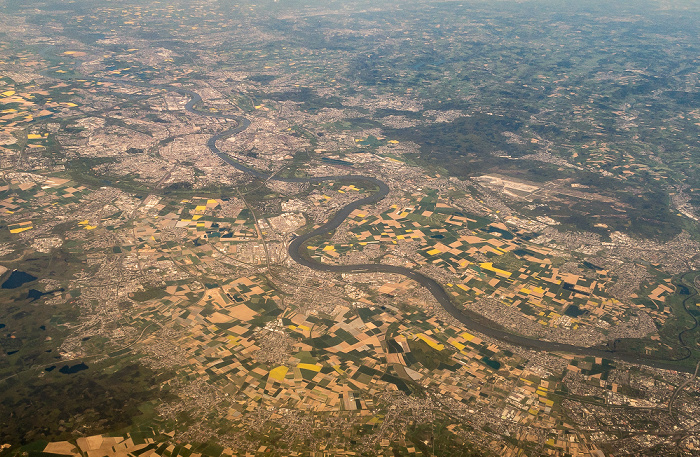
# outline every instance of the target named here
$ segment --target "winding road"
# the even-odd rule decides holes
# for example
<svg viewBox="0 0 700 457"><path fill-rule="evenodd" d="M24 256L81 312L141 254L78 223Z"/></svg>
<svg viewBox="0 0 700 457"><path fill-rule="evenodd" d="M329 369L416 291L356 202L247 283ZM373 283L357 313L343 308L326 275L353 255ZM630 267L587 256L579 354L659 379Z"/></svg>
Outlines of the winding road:
<svg viewBox="0 0 700 457"><path fill-rule="evenodd" d="M686 366L673 366L673 361L645 358L632 353L622 352L600 347L587 347L530 338L512 333L500 326L475 313L457 308L444 289L437 281L421 273L401 266L377 264L334 265L320 263L307 256L306 242L317 236L329 236L354 210L366 205L377 203L387 196L390 190L387 184L377 178L359 175L336 175L319 177L289 178L266 174L240 164L224 153L216 145L217 141L239 133L249 127L250 121L244 117L230 114L214 113L199 110L194 107L202 102L200 95L193 91L176 87L110 79L106 81L148 88L155 88L178 92L191 98L184 107L188 112L202 116L233 120L237 123L236 127L224 131L210 137L207 143L208 148L225 162L240 171L264 181L275 181L287 183L318 183L337 180L363 182L379 189L368 196L350 203L338 210L333 217L324 224L312 231L294 238L289 245L288 249L290 257L299 264L318 271L341 273L389 273L402 275L415 281L427 289L442 307L447 312L471 331L477 332L505 343L537 351L556 352L621 360L629 363L693 373L694 369Z"/></svg>

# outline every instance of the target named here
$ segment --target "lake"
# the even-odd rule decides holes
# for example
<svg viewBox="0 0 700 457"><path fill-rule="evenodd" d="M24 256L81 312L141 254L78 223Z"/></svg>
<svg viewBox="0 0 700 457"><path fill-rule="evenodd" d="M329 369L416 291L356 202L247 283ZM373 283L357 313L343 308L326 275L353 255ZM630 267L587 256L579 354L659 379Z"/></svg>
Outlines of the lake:
<svg viewBox="0 0 700 457"><path fill-rule="evenodd" d="M3 289L14 289L20 287L25 284L34 281L38 279L38 278L30 274L18 270L14 270L10 276L0 287Z"/></svg>
<svg viewBox="0 0 700 457"><path fill-rule="evenodd" d="M72 374L88 369L87 365L83 363L81 363L71 366L66 365L59 369L59 372L63 374Z"/></svg>

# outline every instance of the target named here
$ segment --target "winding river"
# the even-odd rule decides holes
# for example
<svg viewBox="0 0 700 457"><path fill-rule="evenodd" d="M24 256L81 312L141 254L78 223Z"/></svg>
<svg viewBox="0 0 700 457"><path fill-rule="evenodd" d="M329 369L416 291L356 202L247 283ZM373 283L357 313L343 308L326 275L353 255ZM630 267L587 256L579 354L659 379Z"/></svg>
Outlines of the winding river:
<svg viewBox="0 0 700 457"><path fill-rule="evenodd" d="M224 153L216 145L217 141L232 136L248 128L250 121L244 117L230 114L214 113L199 110L194 107L202 102L200 95L193 91L175 87L109 79L105 81L148 88L155 88L178 92L191 98L184 107L188 112L202 116L233 120L237 123L236 127L224 131L210 137L207 143L208 148L225 162L240 171L259 179L289 183L318 183L337 180L363 182L379 189L368 196L350 203L338 210L331 219L324 224L310 232L296 237L290 242L288 249L290 257L296 262L317 271L340 273L387 273L398 274L416 281L428 290L444 310L456 319L467 329L509 344L537 351L556 352L621 360L625 362L692 373L694 368L683 366L673 366L673 361L645 358L633 353L616 351L605 347L587 347L530 338L512 333L481 316L467 310L460 310L453 302L442 286L435 280L419 272L400 266L380 264L334 265L319 263L306 255L306 242L315 237L330 235L354 210L366 205L377 203L390 193L386 183L374 177L358 175L337 175L318 177L296 178L288 178L265 174L240 164Z"/></svg>

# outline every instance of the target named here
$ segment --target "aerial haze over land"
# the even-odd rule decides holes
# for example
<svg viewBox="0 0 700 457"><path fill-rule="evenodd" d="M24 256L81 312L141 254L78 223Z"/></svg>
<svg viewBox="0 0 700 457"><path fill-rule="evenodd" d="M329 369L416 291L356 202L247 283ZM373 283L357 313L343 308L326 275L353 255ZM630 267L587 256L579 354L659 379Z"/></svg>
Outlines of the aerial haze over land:
<svg viewBox="0 0 700 457"><path fill-rule="evenodd" d="M551 456L700 455L700 327L700 7L694 2L436 1L0 0L0 456L228 457L248 455Z"/></svg>

